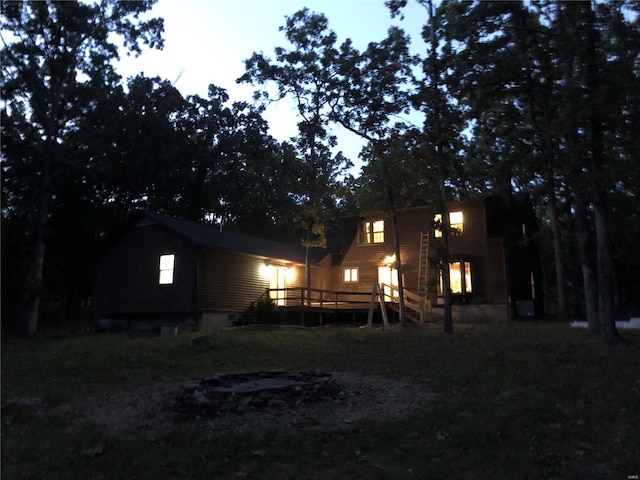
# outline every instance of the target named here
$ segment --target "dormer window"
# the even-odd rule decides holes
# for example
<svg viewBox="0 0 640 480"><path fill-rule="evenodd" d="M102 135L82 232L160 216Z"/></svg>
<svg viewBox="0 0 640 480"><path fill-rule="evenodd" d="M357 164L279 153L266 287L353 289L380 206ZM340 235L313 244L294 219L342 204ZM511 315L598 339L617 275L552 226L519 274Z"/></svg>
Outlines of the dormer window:
<svg viewBox="0 0 640 480"><path fill-rule="evenodd" d="M373 244L380 244L385 242L384 233L384 220L379 220L377 221L365 221L361 223L360 234L360 244L364 245Z"/></svg>
<svg viewBox="0 0 640 480"><path fill-rule="evenodd" d="M462 211L453 211L449 213L449 223L450 231L452 236L458 236L462 235L464 228L463 214ZM442 214L434 214L435 234L435 238L442 238Z"/></svg>

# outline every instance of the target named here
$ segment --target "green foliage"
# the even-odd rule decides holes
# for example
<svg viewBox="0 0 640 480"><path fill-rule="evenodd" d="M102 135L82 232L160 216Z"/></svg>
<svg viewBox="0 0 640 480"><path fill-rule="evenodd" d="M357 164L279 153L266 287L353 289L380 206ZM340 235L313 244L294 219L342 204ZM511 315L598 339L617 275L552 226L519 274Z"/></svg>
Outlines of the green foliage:
<svg viewBox="0 0 640 480"><path fill-rule="evenodd" d="M260 86L260 90L256 91L255 98L264 102L288 98L294 102L299 117L298 130L293 151L299 159L296 183L292 185L291 195L297 207L292 219L300 231L304 232L301 243L308 248L325 245L327 231L338 211L337 194L340 190L340 179L352 164L341 152L333 155L332 148L336 146L336 139L329 130L331 110L336 98L339 58L339 51L336 47L337 35L329 29L326 16L303 9L286 18L286 24L281 29L292 48L275 47L275 61L260 53L254 53L252 57L245 61L246 72L238 81ZM306 287L311 287L311 266L307 255L306 276ZM275 94L268 91L275 87Z"/></svg>
<svg viewBox="0 0 640 480"><path fill-rule="evenodd" d="M49 238L49 219L55 202L60 200L68 174L75 173L74 154L72 140L78 129L78 121L94 107L94 99L107 94L119 79L111 63L119 54L113 39L120 37L128 51L139 53L141 44L162 48L163 21L159 19L142 20L138 16L150 9L155 1L125 2L107 0L98 4L86 4L75 1L63 2L1 2L3 46L0 54L2 62L3 127L6 121L8 135L3 136L3 191L3 198L11 202L3 207L3 218L17 216L30 225L28 240L33 248L24 289L24 334L36 334L40 301L43 296L43 272L46 246Z"/></svg>
<svg viewBox="0 0 640 480"><path fill-rule="evenodd" d="M637 204L640 102L638 5L634 2L441 2L431 17L433 1L417 0L425 8L424 51L418 58L410 53L410 38L397 27L359 52L348 38L340 43L324 15L304 9L289 16L281 30L288 46L277 47L272 58L256 53L246 63L246 73L239 80L257 85L256 105L233 103L224 89L211 85L207 97L183 97L166 79L139 77L123 80L114 69L117 36L134 55L144 47L162 48L163 20L144 16L156 2L107 2L2 1L2 269L3 325L13 324L20 316L19 304L30 290L42 293L43 318L77 318L88 313L92 255L99 238L117 229L133 210L148 209L191 219L222 222L226 228L273 238L301 239L306 246L322 245L340 213L386 214L392 202L399 207L516 190L530 191L543 223L555 226L543 241L555 235L562 246L556 262L566 261L567 285L576 286L579 300L581 261L575 251L578 224L575 213L580 202L586 203L587 235L591 243L598 194L607 201L618 282L621 310L637 310L637 249L631 240ZM299 115L299 134L293 142L279 143L269 135L261 107L284 96L295 100ZM370 141L362 156L365 166L361 178L353 179L346 172L352 161L337 153L331 126L338 124ZM43 282L25 282L36 245L46 243ZM421 111L424 125L393 124L399 115ZM402 15L406 0L387 0L392 15ZM555 274L549 255L549 278ZM554 224L548 213L556 205Z"/></svg>
<svg viewBox="0 0 640 480"><path fill-rule="evenodd" d="M601 285L610 285L616 282L607 272L611 263L607 245L623 225L611 223L613 231L606 227L612 219L607 200L617 191L637 202L630 185L635 182L635 170L628 163L637 150L637 134L637 96L640 86L637 64L640 48L636 5L632 3L546 2L442 2L431 12L436 2L420 0L429 12L422 35L430 48L423 61L424 78L414 99L415 106L425 112L424 147L426 162L440 163L447 198L478 194L507 194L513 190L528 191L550 225L555 254L558 290L564 285L580 285L580 268L600 258ZM595 244L596 234L600 242L598 248L574 255L576 241ZM586 205L587 228L581 228L575 212L582 209L579 204ZM389 0L388 5L394 15L401 13L407 2ZM603 303L611 302L613 293L609 291L601 297ZM588 297L597 292L582 292Z"/></svg>
<svg viewBox="0 0 640 480"><path fill-rule="evenodd" d="M266 296L261 298L260 298L256 304L255 313L255 319L256 323L261 324L276 324L280 321L278 308L274 301L270 297Z"/></svg>

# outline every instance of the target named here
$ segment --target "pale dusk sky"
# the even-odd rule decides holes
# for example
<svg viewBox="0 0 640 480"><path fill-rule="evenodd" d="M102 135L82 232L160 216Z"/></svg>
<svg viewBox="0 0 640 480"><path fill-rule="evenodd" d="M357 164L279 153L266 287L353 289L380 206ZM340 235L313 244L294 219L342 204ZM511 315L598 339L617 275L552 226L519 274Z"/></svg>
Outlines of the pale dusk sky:
<svg viewBox="0 0 640 480"><path fill-rule="evenodd" d="M305 7L313 12L322 13L328 18L330 28L336 32L339 44L348 38L352 39L356 48L363 50L370 41L382 41L391 25L399 25L411 36L414 53L424 54L424 45L420 37L421 28L426 22L426 11L412 2L405 11L405 20L392 19L382 0L160 0L148 16L165 18L165 46L162 51L145 49L140 57L123 57L116 66L119 72L125 79L143 72L147 76L158 76L173 82L184 96L195 94L206 97L209 83L227 89L231 101L251 100L254 87L247 84L238 85L235 80L244 73L244 60L250 58L253 52L262 52L273 59L275 46L289 47L283 33L277 29L285 23L285 17ZM264 115L270 125L270 133L281 142L297 134L296 116L291 103L281 103L268 108ZM338 137L338 149L356 163L363 142L351 133L335 128L334 132Z"/></svg>

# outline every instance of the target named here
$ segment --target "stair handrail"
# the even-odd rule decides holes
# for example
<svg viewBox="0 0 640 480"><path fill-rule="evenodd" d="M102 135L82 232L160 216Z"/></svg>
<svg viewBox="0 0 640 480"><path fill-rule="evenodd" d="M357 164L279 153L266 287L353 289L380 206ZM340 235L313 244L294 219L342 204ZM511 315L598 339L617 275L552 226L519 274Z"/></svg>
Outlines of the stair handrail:
<svg viewBox="0 0 640 480"><path fill-rule="evenodd" d="M405 307L415 312L419 315L420 323L424 323L426 320L427 313L430 309L430 301L419 295L404 288ZM393 298L398 297L392 292L399 292L399 288L397 286L385 284L380 284L381 295ZM384 295L385 288L389 288L391 295Z"/></svg>

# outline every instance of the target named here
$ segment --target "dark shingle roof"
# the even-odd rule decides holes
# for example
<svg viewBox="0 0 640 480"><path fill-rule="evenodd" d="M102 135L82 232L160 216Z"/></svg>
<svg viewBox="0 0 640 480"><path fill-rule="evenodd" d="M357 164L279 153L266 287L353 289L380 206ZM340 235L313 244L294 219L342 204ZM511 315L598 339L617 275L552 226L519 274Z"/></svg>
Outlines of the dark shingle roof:
<svg viewBox="0 0 640 480"><path fill-rule="evenodd" d="M277 241L255 237L234 232L220 232L219 227L214 225L195 222L147 212L143 212L144 215L185 238L200 246L218 248L248 254L284 260L301 264L305 264L305 247L298 243Z"/></svg>

